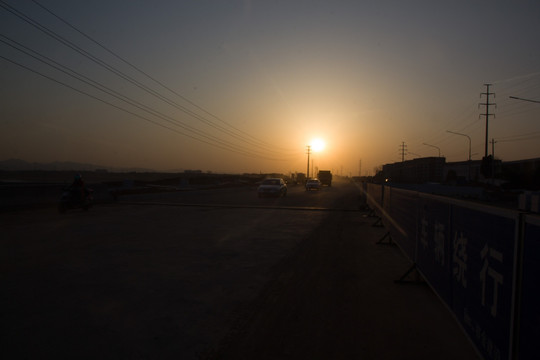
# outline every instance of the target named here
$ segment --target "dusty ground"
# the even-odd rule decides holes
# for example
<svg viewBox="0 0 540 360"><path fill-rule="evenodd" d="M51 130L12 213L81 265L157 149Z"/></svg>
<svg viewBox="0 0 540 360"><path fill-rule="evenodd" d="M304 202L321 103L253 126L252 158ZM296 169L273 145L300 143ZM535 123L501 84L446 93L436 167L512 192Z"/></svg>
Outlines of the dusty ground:
<svg viewBox="0 0 540 360"><path fill-rule="evenodd" d="M426 285L400 285L393 283L411 266L395 246L376 244L386 230L370 226L375 221L356 211L313 211L281 210L277 205L357 209L357 193L352 185L344 184L320 193L309 193L293 188L285 199L260 199L250 189L232 189L198 193L152 194L131 198L171 203L192 201L228 204L223 208L116 204L96 207L87 213L76 211L60 216L54 211L43 210L2 213L0 220L0 358L47 358L230 359L474 359L477 355L447 310ZM240 204L265 205L269 208L237 208Z"/></svg>
<svg viewBox="0 0 540 360"><path fill-rule="evenodd" d="M395 284L394 280L400 278L409 265L396 246L375 244L385 231L371 226L373 220L356 213L331 213L328 219L288 257L279 263L274 270L274 276L257 298L246 310L233 329L209 358L214 359L477 359L477 355L448 311L425 284Z"/></svg>

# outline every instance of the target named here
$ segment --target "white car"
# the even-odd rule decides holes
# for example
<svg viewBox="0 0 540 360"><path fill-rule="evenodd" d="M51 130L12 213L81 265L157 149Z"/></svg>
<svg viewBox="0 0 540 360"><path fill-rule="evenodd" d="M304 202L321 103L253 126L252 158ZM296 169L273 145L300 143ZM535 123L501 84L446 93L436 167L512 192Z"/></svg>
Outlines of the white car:
<svg viewBox="0 0 540 360"><path fill-rule="evenodd" d="M263 180L259 187L257 191L259 197L268 196L273 196L278 197L287 195L287 186L285 182L282 178L269 178L264 180Z"/></svg>
<svg viewBox="0 0 540 360"><path fill-rule="evenodd" d="M315 178L313 179L311 179L307 180L305 187L307 191L312 190L320 190L321 186L321 181Z"/></svg>

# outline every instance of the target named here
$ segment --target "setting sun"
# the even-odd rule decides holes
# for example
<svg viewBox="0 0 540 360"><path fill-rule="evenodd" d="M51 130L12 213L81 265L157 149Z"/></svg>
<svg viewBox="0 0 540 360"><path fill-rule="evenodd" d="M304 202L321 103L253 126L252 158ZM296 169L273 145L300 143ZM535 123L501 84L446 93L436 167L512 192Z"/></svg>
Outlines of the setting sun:
<svg viewBox="0 0 540 360"><path fill-rule="evenodd" d="M319 138L316 138L311 141L311 147L314 152L318 152L323 151L325 147L325 141Z"/></svg>

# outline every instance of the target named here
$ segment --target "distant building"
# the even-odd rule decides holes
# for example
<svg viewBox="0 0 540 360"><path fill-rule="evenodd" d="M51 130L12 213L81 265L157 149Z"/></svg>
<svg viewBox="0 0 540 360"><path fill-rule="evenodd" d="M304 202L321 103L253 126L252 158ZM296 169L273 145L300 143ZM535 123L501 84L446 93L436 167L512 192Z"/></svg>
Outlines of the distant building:
<svg viewBox="0 0 540 360"><path fill-rule="evenodd" d="M509 182L512 187L525 188L532 190L540 190L540 158L536 158L534 159L530 159L506 162L502 163L502 177Z"/></svg>
<svg viewBox="0 0 540 360"><path fill-rule="evenodd" d="M379 181L388 181L396 183L423 184L428 182L454 184L477 183L488 183L498 185L504 185L510 188L524 188L534 190L540 190L540 158L505 162L496 159L492 162L485 163L481 160L454 162L448 162L442 157L426 157L383 165L383 167ZM489 173L484 177L482 170L483 165L488 167ZM494 174L493 178L490 173Z"/></svg>
<svg viewBox="0 0 540 360"><path fill-rule="evenodd" d="M505 169L517 173L532 173L537 172L540 168L540 158L531 159L512 161L504 162L503 167Z"/></svg>
<svg viewBox="0 0 540 360"><path fill-rule="evenodd" d="M482 176L481 173L481 160L470 160L472 161L449 162L444 165L443 171L443 175L444 181L450 183L473 182L479 182Z"/></svg>
<svg viewBox="0 0 540 360"><path fill-rule="evenodd" d="M406 161L383 165L383 172L384 176L388 181L400 183L415 183L438 182L444 182L443 172L445 161L445 157L425 157Z"/></svg>

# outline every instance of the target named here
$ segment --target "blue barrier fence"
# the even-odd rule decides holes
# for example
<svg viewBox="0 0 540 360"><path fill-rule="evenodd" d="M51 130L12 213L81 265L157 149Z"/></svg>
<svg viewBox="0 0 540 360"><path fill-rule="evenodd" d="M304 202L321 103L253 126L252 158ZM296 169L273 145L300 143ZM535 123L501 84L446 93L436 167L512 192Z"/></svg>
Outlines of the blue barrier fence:
<svg viewBox="0 0 540 360"><path fill-rule="evenodd" d="M537 310L540 305L540 217L527 215L524 221L522 272L521 290L520 295L521 300L520 307L520 323L518 335L518 342L519 353L523 356L520 358L538 358L539 349L536 346L540 338L540 311Z"/></svg>
<svg viewBox="0 0 540 360"><path fill-rule="evenodd" d="M523 214L518 211L485 206L479 204L369 183L366 188L368 205L372 207L404 254L415 264L417 270L452 312L481 355L487 359L522 359L539 358L535 343L540 337L540 312L536 309L540 302L540 217Z"/></svg>
<svg viewBox="0 0 540 360"><path fill-rule="evenodd" d="M367 183L367 194L369 195L367 201L369 206L373 208L381 208L382 206L383 196L383 192L384 188L380 185L377 184Z"/></svg>
<svg viewBox="0 0 540 360"><path fill-rule="evenodd" d="M393 191L398 189L385 188L383 208L387 215L383 219L383 223L389 230L393 238L401 248L407 257L412 260L415 259L418 209L418 192L405 190Z"/></svg>
<svg viewBox="0 0 540 360"><path fill-rule="evenodd" d="M431 286L448 305L453 303L452 282L452 253L451 228L450 224L452 211L452 207L448 204L442 203L436 199L423 196L418 198L419 214L417 223L418 229L418 245L417 254L415 262L419 270Z"/></svg>

